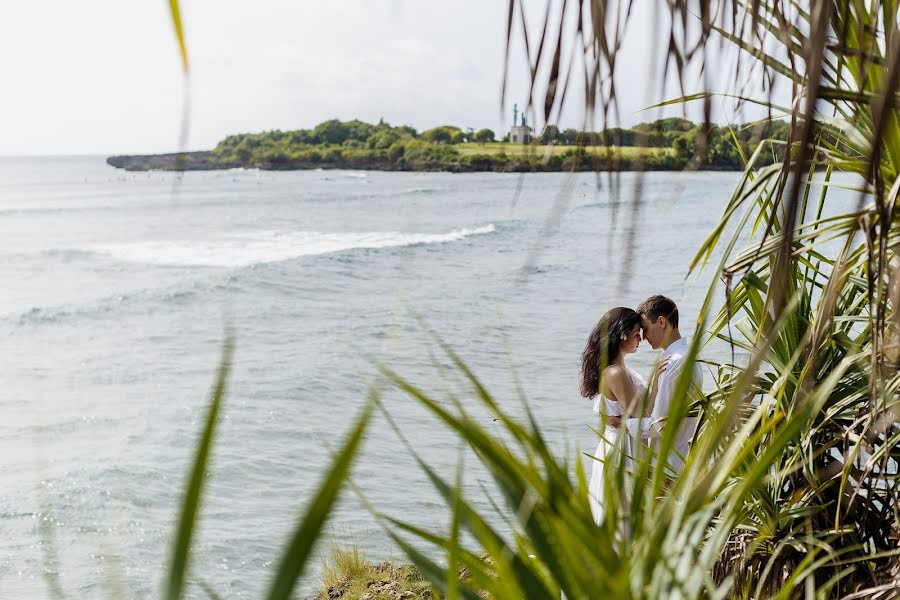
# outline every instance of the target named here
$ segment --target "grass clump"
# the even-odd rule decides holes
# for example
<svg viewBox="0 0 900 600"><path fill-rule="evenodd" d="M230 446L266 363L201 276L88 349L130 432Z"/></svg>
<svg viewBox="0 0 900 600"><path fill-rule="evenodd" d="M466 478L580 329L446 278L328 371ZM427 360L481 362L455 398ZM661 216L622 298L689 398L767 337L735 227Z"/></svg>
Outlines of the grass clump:
<svg viewBox="0 0 900 600"><path fill-rule="evenodd" d="M329 600L339 598L343 600L401 600L436 599L441 597L433 592L431 584L426 580L415 566L408 564L397 564L393 560L376 563L370 562L363 551L356 547L349 549L334 547L323 565L321 591L315 598L319 600Z"/></svg>

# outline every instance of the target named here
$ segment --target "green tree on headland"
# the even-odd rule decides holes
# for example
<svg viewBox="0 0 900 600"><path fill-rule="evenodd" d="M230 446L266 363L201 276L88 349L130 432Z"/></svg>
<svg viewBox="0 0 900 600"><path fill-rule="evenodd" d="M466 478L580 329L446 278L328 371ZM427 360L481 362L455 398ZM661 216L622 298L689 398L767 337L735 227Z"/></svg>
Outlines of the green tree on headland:
<svg viewBox="0 0 900 600"><path fill-rule="evenodd" d="M542 143L547 144L552 143L557 141L559 136L559 130L557 126L551 124L546 126L540 136Z"/></svg>
<svg viewBox="0 0 900 600"><path fill-rule="evenodd" d="M562 145L574 145L576 142L578 132L572 128L568 128L558 133L557 142Z"/></svg>
<svg viewBox="0 0 900 600"><path fill-rule="evenodd" d="M314 142L329 144L342 144L349 136L349 129L346 125L335 119L332 119L319 124L313 129L312 133Z"/></svg>
<svg viewBox="0 0 900 600"><path fill-rule="evenodd" d="M474 141L480 143L486 143L495 141L495 133L490 129L484 128L477 131L474 135Z"/></svg>
<svg viewBox="0 0 900 600"><path fill-rule="evenodd" d="M439 126L422 132L421 137L433 143L441 143L445 144L454 143L461 143L463 132L459 128L450 126Z"/></svg>

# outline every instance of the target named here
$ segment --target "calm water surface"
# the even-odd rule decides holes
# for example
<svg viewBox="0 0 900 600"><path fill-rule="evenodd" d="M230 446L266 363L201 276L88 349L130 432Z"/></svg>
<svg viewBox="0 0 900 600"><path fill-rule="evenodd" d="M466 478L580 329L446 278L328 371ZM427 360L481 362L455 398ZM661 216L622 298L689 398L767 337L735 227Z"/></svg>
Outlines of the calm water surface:
<svg viewBox="0 0 900 600"><path fill-rule="evenodd" d="M580 352L592 326L605 310L663 292L680 302L683 322L693 322L711 273L684 278L692 255L717 220L738 176L733 173L652 173L644 176L640 209L634 211L635 175L621 175L618 196L597 176L347 172L218 172L185 174L127 173L106 166L101 158L0 159L0 280L0 351L4 357L0 390L0 597L46 597L48 577L78 598L157 596L169 553L168 541L227 325L232 324L237 340L233 377L218 438L194 556L196 570L226 598L260 597L280 548L375 379L373 360L384 362L440 398L463 389L422 328L432 329L456 348L508 409L517 413L513 376L518 377L549 438L560 453L593 448L590 405L577 395ZM383 419L375 420L353 478L375 507L434 529L447 526L448 512ZM420 455L450 476L459 458L459 442L418 406L390 391L385 402ZM363 545L374 559L397 553L369 513L348 494L333 517L329 535L339 543ZM654 356L644 345L634 359L643 370ZM477 484L485 475L469 461L466 478Z"/></svg>

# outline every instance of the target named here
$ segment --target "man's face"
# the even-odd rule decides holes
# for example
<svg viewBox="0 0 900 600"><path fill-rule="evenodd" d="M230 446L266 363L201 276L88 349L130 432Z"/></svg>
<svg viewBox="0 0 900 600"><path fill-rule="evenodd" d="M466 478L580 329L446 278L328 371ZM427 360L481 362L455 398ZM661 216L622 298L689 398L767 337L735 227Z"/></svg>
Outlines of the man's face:
<svg viewBox="0 0 900 600"><path fill-rule="evenodd" d="M646 315L641 315L641 328L643 337L650 345L654 349L658 349L662 347L662 343L666 332L665 321L664 317L658 317L655 321L651 321Z"/></svg>

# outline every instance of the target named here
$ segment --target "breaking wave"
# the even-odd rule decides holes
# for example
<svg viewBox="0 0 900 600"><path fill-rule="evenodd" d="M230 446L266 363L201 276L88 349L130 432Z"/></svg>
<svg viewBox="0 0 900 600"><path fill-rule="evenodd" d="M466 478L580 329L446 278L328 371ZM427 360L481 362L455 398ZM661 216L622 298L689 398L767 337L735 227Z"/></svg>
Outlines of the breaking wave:
<svg viewBox="0 0 900 600"><path fill-rule="evenodd" d="M88 250L123 261L147 264L176 266L242 267L256 264L282 261L304 256L312 256L358 249L372 249L446 243L458 241L468 237L493 233L496 229L493 223L482 227L456 229L446 233L362 232L325 233L312 231L263 231L236 235L225 238L203 241L152 241L95 245Z"/></svg>

